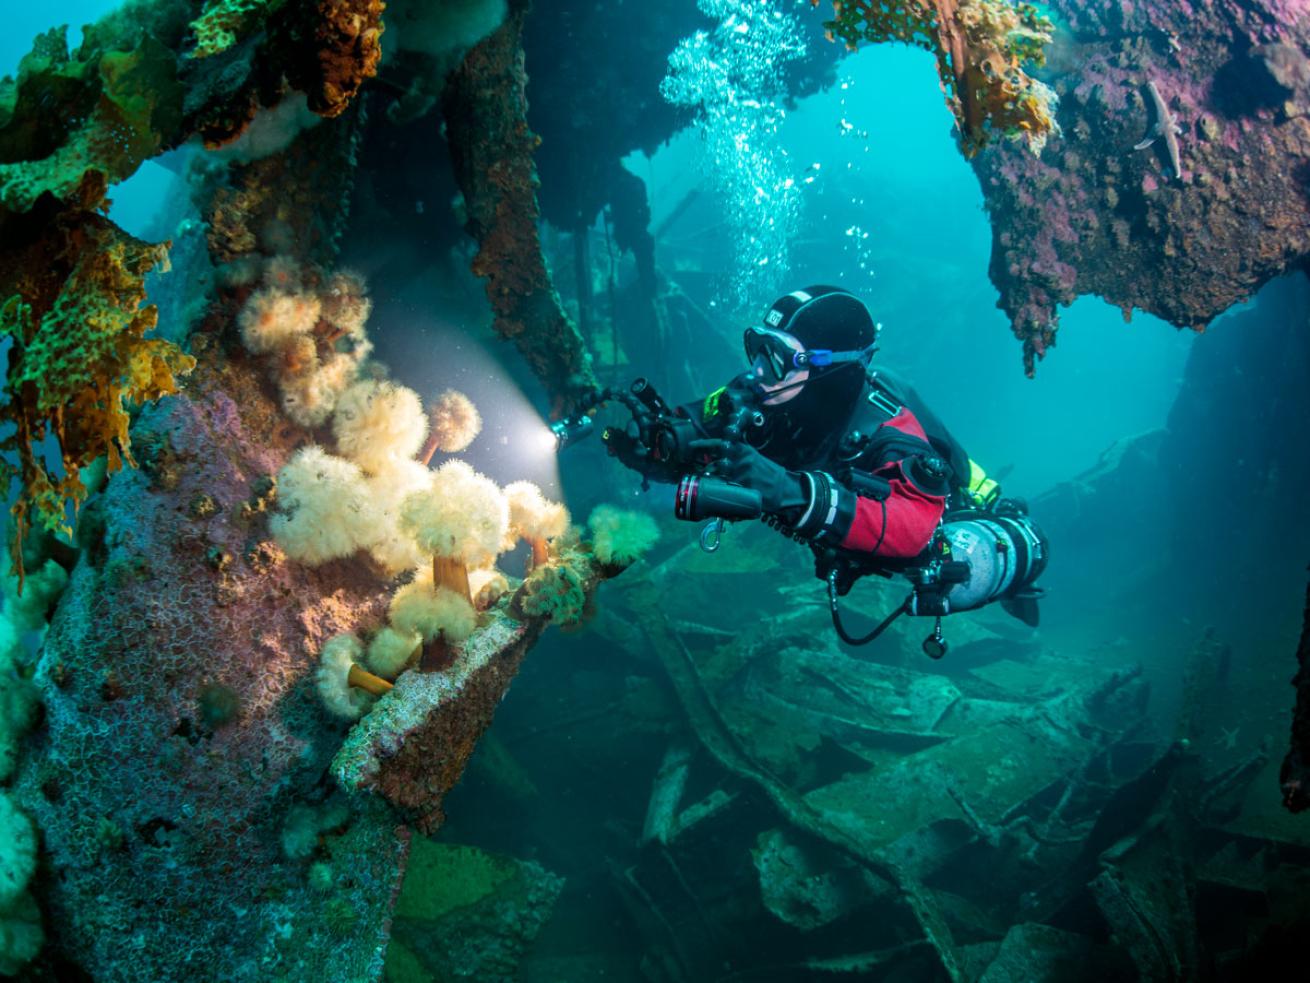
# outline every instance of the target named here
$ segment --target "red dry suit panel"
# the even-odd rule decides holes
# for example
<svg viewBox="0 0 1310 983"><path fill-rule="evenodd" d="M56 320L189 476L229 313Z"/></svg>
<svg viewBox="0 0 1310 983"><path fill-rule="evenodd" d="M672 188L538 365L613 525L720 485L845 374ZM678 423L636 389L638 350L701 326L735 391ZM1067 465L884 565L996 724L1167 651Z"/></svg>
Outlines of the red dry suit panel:
<svg viewBox="0 0 1310 983"><path fill-rule="evenodd" d="M890 482L891 490L885 502L863 496L857 497L854 521L840 545L843 549L891 558L910 558L916 556L927 547L945 510L945 497L923 492L911 482L902 466L902 456L879 463L873 474ZM932 450L922 426L908 409L902 408L895 416L879 427L879 432L889 428L905 436L923 440L927 452ZM871 445L876 447L879 438L876 433Z"/></svg>

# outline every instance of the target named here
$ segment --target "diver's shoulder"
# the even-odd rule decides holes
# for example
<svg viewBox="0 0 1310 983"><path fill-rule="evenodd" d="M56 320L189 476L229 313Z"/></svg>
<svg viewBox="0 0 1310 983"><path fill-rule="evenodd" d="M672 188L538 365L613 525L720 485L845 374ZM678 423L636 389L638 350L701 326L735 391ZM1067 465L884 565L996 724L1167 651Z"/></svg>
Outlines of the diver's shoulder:
<svg viewBox="0 0 1310 983"><path fill-rule="evenodd" d="M866 388L879 389L890 392L897 393L912 391L913 387L906 376L895 370L880 366L876 369L871 370L866 379Z"/></svg>

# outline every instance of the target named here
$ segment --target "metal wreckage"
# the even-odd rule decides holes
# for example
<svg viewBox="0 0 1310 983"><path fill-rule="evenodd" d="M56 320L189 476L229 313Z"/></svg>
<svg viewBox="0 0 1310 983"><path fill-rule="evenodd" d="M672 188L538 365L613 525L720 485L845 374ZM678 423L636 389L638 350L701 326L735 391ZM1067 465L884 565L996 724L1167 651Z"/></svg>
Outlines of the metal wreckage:
<svg viewBox="0 0 1310 983"><path fill-rule="evenodd" d="M1146 714L1148 686L1140 671L1042 647L986 612L956 625L950 659L926 662L914 629L898 623L868 659L836 644L818 590L809 604L801 551L763 529L733 531L733 549L709 559L690 546L607 586L585 649L605 664L532 678L500 712L497 704L549 620L500 605L452 667L404 677L341 742L310 694L307 648L383 608L382 583L367 570L290 567L262 545L269 476L300 440L230 336L248 284L221 280L202 298L189 356L140 343L142 278L159 257L100 215L107 186L195 134L218 146L297 87L313 113L338 120L254 161L194 175L202 221L181 232L173 252L180 268L201 258L231 273L259 256L261 228L282 222L312 232L303 260L330 268L340 248L369 121L356 94L376 70L381 3L206 4L132 4L129 18L106 20L72 56L58 31L42 39L5 102L2 208L6 329L25 336L30 399L8 404L22 440L65 422L39 390L38 326L59 326L64 294L109 309L124 341L103 351L105 380L140 365L142 401L175 391L174 375L196 370L181 396L142 413L132 427L141 467L112 481L85 528L35 676L45 704L12 787L44 838L32 890L46 912L47 945L30 978L163 979L183 966L222 966L225 979L511 979L534 972L524 953L550 920L565 885L549 865L424 838L443 821L444 801L474 749L470 787L489 785L520 809L542 808L580 774L640 799L633 824L620 813L587 838L607 845L601 878L623 905L649 981L863 978L976 980L1257 978L1295 948L1310 891L1310 835L1278 802L1268 752L1201 755L1196 736L1228 655L1213 636L1197 641L1178 715L1165 730ZM520 35L527 9L515 2L507 20L457 63L416 77L406 99L442 103L447 145L499 333L514 343L564 410L594 382L584 345L553 290L541 247ZM116 443L127 451L125 410L59 432L70 477ZM77 481L52 489L28 448L26 531L91 493ZM33 124L59 94L99 110L61 141ZM874 620L896 602L890 590L862 584L850 607ZM1289 805L1301 805L1301 753L1284 774ZM582 594L617 571L587 559ZM298 815L304 854L287 849L290 817ZM529 744L554 770L524 770ZM738 598L770 616L744 624ZM1082 481L1114 483L1113 468ZM483 735L495 711L506 725Z"/></svg>
<svg viewBox="0 0 1310 983"><path fill-rule="evenodd" d="M1221 642L1207 635L1190 654L1185 697L1168 733L1147 715L1149 688L1138 669L1043 649L999 617L954 618L955 646L947 659L932 663L919 652L922 625L893 628L872 659L836 643L816 586L810 603L798 551L764 531L734 530L732 555L708 557L689 545L635 579L610 583L592 626L614 664L569 682L550 668L517 693L510 719L492 734L495 749L475 758L473 783L524 795L514 755L535 744L533 779L539 787L554 770L539 763L557 754L560 769L610 774L610 784L643 788L644 810L607 824L608 881L640 936L642 977L659 981L853 978L983 980L1197 979L1247 969L1262 934L1297 920L1308 835L1252 783L1271 764L1264 749L1237 758L1202 754L1193 732L1227 655ZM854 610L874 621L896 599L894 590L860 586ZM713 597L744 599L771 617L743 624L741 603L708 604Z"/></svg>

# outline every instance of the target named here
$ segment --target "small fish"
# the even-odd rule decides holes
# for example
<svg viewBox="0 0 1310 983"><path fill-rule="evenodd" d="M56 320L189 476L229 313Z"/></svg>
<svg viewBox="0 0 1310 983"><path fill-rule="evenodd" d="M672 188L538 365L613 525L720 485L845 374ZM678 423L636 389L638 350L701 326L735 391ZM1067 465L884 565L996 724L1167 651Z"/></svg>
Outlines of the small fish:
<svg viewBox="0 0 1310 983"><path fill-rule="evenodd" d="M1164 139L1175 178L1182 181L1180 150L1177 136L1183 131L1169 109L1154 80L1148 80L1148 88L1152 97L1155 109L1155 122L1147 138L1134 146L1135 151L1147 149L1160 137Z"/></svg>

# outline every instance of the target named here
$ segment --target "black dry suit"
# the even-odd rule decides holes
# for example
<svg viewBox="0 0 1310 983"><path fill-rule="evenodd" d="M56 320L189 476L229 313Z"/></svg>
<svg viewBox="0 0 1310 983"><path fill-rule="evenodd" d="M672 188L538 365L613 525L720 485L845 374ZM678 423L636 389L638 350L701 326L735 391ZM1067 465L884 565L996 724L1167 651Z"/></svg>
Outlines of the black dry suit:
<svg viewBox="0 0 1310 983"><path fill-rule="evenodd" d="M1045 542L1026 520L991 515L1000 488L978 467L909 383L888 371L869 367L878 331L864 303L840 288L815 286L781 297L767 312L762 327L746 329L746 348L754 369L722 394L713 394L702 407L702 424L712 433L723 416L720 403L735 403L733 391L752 386L763 413L763 425L744 436L764 455L800 477L803 503L774 518L792 535L811 544L820 559L820 575L825 577L824 564L841 563L847 572L842 584L863 573L900 571L929 577L946 563L951 576L961 576L966 561L990 579L969 589L940 584L931 607L954 610L1022 593L1045 565ZM1018 616L1034 621L1035 608ZM953 552L963 561L950 567ZM987 549L973 549L979 539Z"/></svg>

